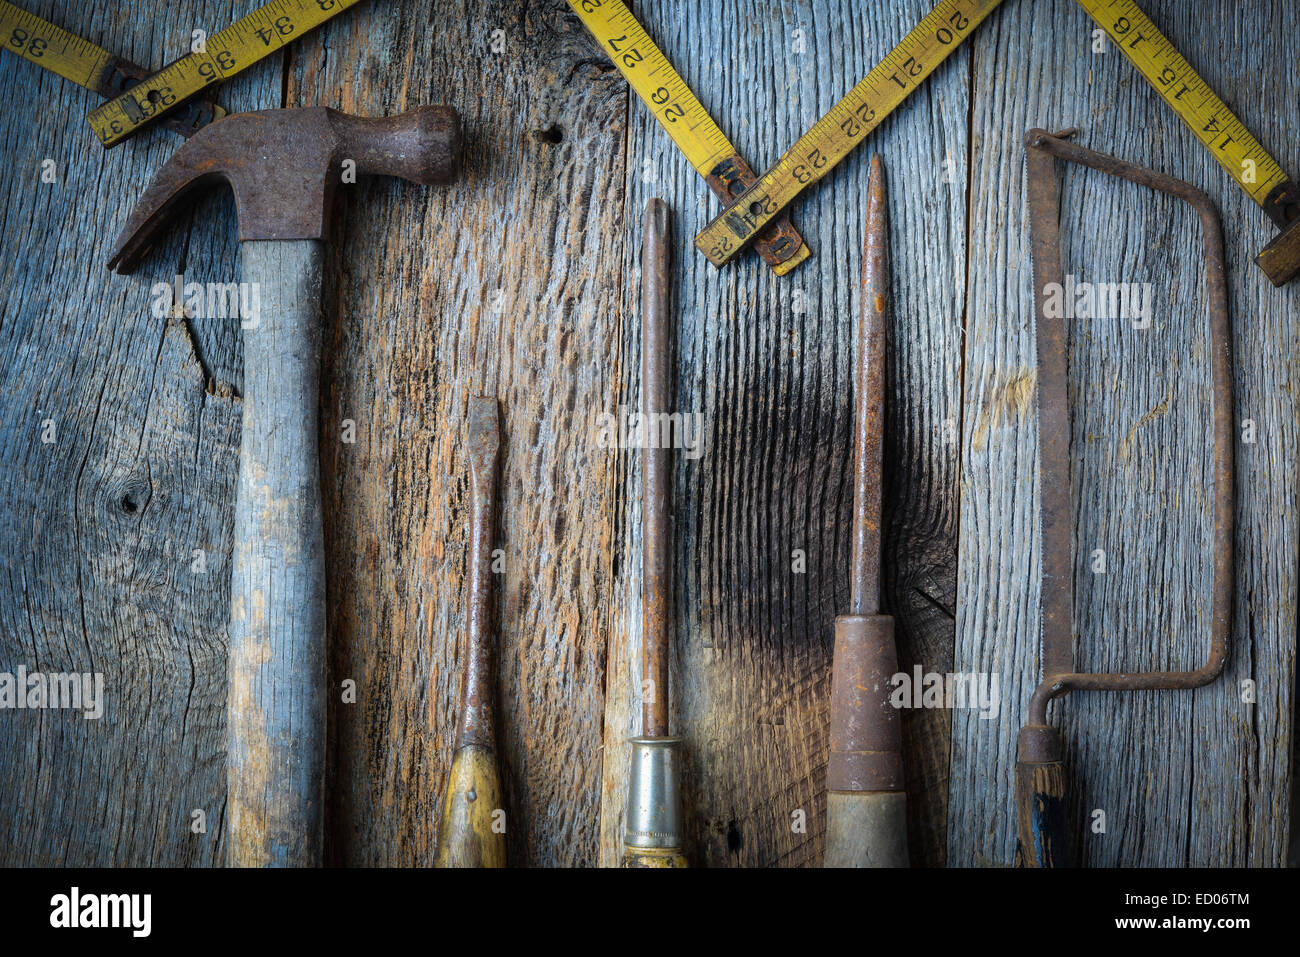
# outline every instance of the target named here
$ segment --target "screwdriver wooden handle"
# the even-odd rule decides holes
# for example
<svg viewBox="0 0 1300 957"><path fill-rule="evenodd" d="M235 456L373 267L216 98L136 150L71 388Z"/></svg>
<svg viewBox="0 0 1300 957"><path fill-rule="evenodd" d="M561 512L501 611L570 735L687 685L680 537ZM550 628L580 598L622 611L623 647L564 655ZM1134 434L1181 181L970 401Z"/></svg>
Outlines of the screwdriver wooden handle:
<svg viewBox="0 0 1300 957"><path fill-rule="evenodd" d="M499 826L498 810L502 807L499 778L495 756L491 749L479 744L459 748L454 755L442 812L435 866L442 867L498 868L506 865L505 830Z"/></svg>
<svg viewBox="0 0 1300 957"><path fill-rule="evenodd" d="M619 867L632 869L645 868L667 869L672 868L689 868L689 862L679 849L673 848L664 849L644 848L625 846L624 854Z"/></svg>
<svg viewBox="0 0 1300 957"><path fill-rule="evenodd" d="M1068 779L1063 757L1063 746L1059 732L1054 726L1028 725L1020 731L1015 777L1018 827L1016 866L1032 868L1058 868L1074 866L1072 841L1068 821L1067 793Z"/></svg>

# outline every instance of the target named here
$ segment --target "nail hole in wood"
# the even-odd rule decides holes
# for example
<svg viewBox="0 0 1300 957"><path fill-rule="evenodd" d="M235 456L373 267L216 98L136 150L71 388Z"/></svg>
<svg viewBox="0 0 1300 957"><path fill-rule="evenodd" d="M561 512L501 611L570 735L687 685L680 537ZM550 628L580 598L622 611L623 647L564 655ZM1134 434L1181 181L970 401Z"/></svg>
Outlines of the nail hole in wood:
<svg viewBox="0 0 1300 957"><path fill-rule="evenodd" d="M559 126L552 124L543 129L532 131L532 135L540 142L554 145L563 141L563 131Z"/></svg>

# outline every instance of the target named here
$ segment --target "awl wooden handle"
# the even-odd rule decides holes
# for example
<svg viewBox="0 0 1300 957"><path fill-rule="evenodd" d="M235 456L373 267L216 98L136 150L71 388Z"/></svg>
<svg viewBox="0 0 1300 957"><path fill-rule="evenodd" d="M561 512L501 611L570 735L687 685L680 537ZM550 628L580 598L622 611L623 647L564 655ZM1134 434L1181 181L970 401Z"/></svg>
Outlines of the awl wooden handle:
<svg viewBox="0 0 1300 957"><path fill-rule="evenodd" d="M830 868L905 868L909 866L906 832L906 794L902 791L828 791L826 848L824 866Z"/></svg>

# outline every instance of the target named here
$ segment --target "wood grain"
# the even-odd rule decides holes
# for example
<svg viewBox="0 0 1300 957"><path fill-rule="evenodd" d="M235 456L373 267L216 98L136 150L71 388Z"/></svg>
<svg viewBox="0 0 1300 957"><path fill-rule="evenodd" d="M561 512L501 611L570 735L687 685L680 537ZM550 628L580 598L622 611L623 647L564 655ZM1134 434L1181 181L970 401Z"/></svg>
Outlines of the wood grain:
<svg viewBox="0 0 1300 957"><path fill-rule="evenodd" d="M231 867L320 867L324 828L324 761L326 726L326 599L319 460L317 402L319 391L323 244L318 238L289 241L252 240L241 244L241 281L258 289L258 312L244 319L244 396L236 503L229 635L230 649L227 719L227 860Z"/></svg>
<svg viewBox="0 0 1300 957"><path fill-rule="evenodd" d="M968 314L956 659L958 668L1000 674L1004 707L996 722L955 713L949 832L950 864L1009 864L1014 848L1014 815L1010 813L1015 740L1036 677L1039 573L1032 307L1022 175L1024 130L1080 126L1083 144L1155 168L1207 189L1223 211L1235 333L1238 433L1253 421L1255 440L1237 445L1237 593L1233 651L1222 681L1193 693L1076 694L1054 709L1065 736L1080 862L1088 866L1275 865L1283 862L1289 823L1286 799L1294 662L1296 563L1294 370L1296 289L1274 290L1250 261L1273 230L1117 51L1091 52L1092 21L1070 4L1007 5L976 39L972 142L971 288ZM1066 271L1093 282L1151 282L1154 306L1150 329L1104 320L1076 321L1070 346L1074 507L1076 666L1088 670L1194 668L1208 651L1210 473L1209 384L1202 244L1194 216L1175 201L1096 173L1066 168L1062 216ZM1297 77L1272 67L1293 57L1274 28L1280 8L1264 5L1163 3L1143 5L1155 22L1289 171L1298 163L1290 122L1261 105L1261 77L1295 93ZM1257 704L1242 703L1242 682L1258 686ZM1106 573L1090 571L1096 549L1106 551ZM1105 813L1105 833L1092 830L1098 810Z"/></svg>
<svg viewBox="0 0 1300 957"><path fill-rule="evenodd" d="M462 180L442 189L378 179L343 188L326 254L320 416L330 658L325 856L330 864L428 866L451 755L464 608L468 491L463 422L470 395L492 393L503 403L498 745L511 865L617 864L639 633L638 453L601 444L600 415L638 406L640 209L655 194L672 205L678 264L674 410L704 413L703 456L675 458L673 728L685 737L687 854L694 866L817 866L822 860L832 619L848 604L852 343L869 155L881 152L889 176L896 321L888 358L885 610L896 617L900 667L996 673L1000 714L912 708L903 716L912 865L1009 865L1015 852L1014 739L1037 674L1037 509L1032 308L1021 173L1025 129L1079 125L1084 143L1203 186L1223 209L1236 329L1238 427L1255 433L1238 447L1238 584L1233 652L1223 682L1190 694L1074 695L1062 710L1075 817L1105 810L1106 834L1077 828L1084 865L1278 865L1286 848L1297 603L1295 289L1272 290L1249 262L1273 231L1117 52L1091 53L1091 22L1072 4L1008 2L853 156L792 209L814 258L780 281L752 255L719 272L692 251L691 240L718 205L560 0L370 0L236 78L218 97L229 110L321 104L375 116L440 101L460 109L468 139ZM225 318L153 319L149 288L181 271L192 282L239 280L234 206L219 189L181 217L130 279L107 274L103 248L177 139L154 129L105 154L81 120L96 98L18 58L0 54L0 283L0 667L104 672L108 707L99 722L58 711L0 712L0 864L219 865L224 858L225 711L232 526L243 382L239 323ZM1205 651L1208 401L1199 239L1192 218L1171 201L1072 168L1065 177L1067 265L1080 278L1153 283L1156 307L1149 330L1094 322L1072 340L1078 663L1085 668L1189 665ZM928 11L930 0L631 2L635 12L751 165L765 169ZM1146 1L1145 9L1290 173L1297 173L1295 9L1283 0ZM186 49L193 28L218 29L254 9L259 0L76 5L24 0L25 7L142 64L160 65ZM1091 549L1106 549L1107 574L1089 572ZM43 159L55 160L57 183L40 182ZM191 833L193 810L206 811L207 833Z"/></svg>
<svg viewBox="0 0 1300 957"><path fill-rule="evenodd" d="M848 606L852 330L858 295L869 154L880 149L890 176L896 322L890 332L886 510L887 609L897 617L900 660L943 672L952 650L956 441L945 442L945 422L959 418L964 139L968 88L961 51L794 215L814 257L782 281L751 254L720 272L692 252L691 240L717 206L642 104L634 102L629 126L628 209L658 194L672 205L679 250L676 412L704 414L703 456L676 458L673 492L676 512L674 727L685 736L685 825L692 864L716 866L821 865L825 826L825 785L832 620ZM637 2L634 10L644 24L677 26L650 32L747 161L764 169L905 34L927 5L734 3L688 7L668 2ZM618 605L627 608L610 647L601 863L616 860L626 777L626 737L635 731L627 661L638 658L639 516L633 492L626 504ZM942 864L948 714L912 711L905 720L913 862ZM619 366L632 371L639 365L638 322L624 322ZM638 482L635 451L621 454L618 471L631 490ZM632 230L623 255L627 274L634 278L640 237ZM637 382L628 380L616 401L637 408ZM637 316L637 283L624 293L624 315ZM957 175L946 184L947 165L932 158L952 158ZM795 572L796 550L805 556L806 571Z"/></svg>
<svg viewBox="0 0 1300 957"><path fill-rule="evenodd" d="M451 758L464 631L469 492L465 416L470 396L494 395L502 402L501 573L495 585L499 612L498 743L509 860L514 866L591 864L597 854L603 703L618 490L606 455L591 443L590 411L615 391L621 370L609 360L619 321L625 93L602 66L584 65L585 43L557 7L491 0L395 16L378 5L356 10L332 33L302 43L288 81L289 100L378 115L443 101L460 109L466 142L461 180L443 190L375 180L348 194L333 246L333 288L327 278L322 450L331 640L331 688L355 680L357 703L333 702L326 859L336 864L429 865L433 860L436 822ZM355 422L355 443L345 441L346 421Z"/></svg>
<svg viewBox="0 0 1300 957"><path fill-rule="evenodd" d="M0 79L9 105L0 116L4 190L1 200L0 366L7 388L0 410L1 563L0 670L97 671L105 675L106 711L98 722L57 711L5 712L5 757L0 764L0 863L32 865L219 864L225 783L225 703L231 536L241 406L233 389L238 322L157 320L150 315L150 286L182 269L188 282L233 281L237 245L230 201L211 200L181 219L135 278L112 276L105 267L107 237L113 237L149 176L175 148L176 136L156 129L107 154L79 119L99 102L92 94L13 56L0 56ZM172 3L143 18L125 16L110 2L74 6L36 1L27 8L136 62L158 64L185 46L196 23L229 21L254 8L255 2ZM222 91L229 110L278 106L278 88L263 63ZM53 160L56 182L40 181L45 159ZM192 832L195 810L204 812L206 833ZM53 442L42 442L45 422L53 423Z"/></svg>

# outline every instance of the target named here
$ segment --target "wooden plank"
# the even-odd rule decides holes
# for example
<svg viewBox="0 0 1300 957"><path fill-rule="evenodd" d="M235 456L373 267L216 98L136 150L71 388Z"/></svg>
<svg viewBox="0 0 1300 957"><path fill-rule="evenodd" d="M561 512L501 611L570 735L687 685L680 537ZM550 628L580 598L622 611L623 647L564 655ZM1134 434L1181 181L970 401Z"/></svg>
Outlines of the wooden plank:
<svg viewBox="0 0 1300 957"><path fill-rule="evenodd" d="M151 255L138 277L123 278L107 272L104 237L114 236L144 184L179 141L157 129L108 154L79 119L98 102L92 94L13 56L0 55L0 86L9 105L0 116L0 148L6 157L0 211L4 296L0 306L0 359L8 400L0 405L0 488L6 504L6 547L0 550L0 668L104 673L105 713L95 722L61 711L5 712L6 746L0 765L0 863L32 865L203 865L218 862L224 791L224 728L232 502L238 444L239 400L209 370L228 370L230 335L203 338L231 321L170 322L150 316L151 285L183 269L188 281L228 280L235 250L233 209L215 202L180 223ZM257 4L174 2L142 19L121 15L117 4L29 4L28 9L137 62L157 64L187 41L195 23L232 20ZM223 93L222 102L234 110L273 105L279 86L259 67ZM195 809L206 815L207 833L190 832ZM55 183L41 182L42 163L53 160Z"/></svg>
<svg viewBox="0 0 1300 957"><path fill-rule="evenodd" d="M1072 5L1012 4L1003 9L975 41L970 272L958 591L957 668L999 674L1004 706L997 722L954 714L948 861L958 866L1007 864L1015 850L1011 787L1016 735L1037 676L1038 578L1035 381L1032 296L1023 196L1023 135L1027 128L1081 126L1080 142L1206 187L1223 211L1234 319L1238 427L1255 424L1255 439L1237 446L1237 600L1234 649L1223 681L1194 693L1076 694L1062 708L1077 823L1105 814L1105 833L1080 826L1081 861L1089 866L1278 865L1285 859L1296 583L1294 351L1296 289L1273 290L1250 261L1273 230L1117 51L1091 52L1092 22ZM1062 219L1067 271L1092 282L1150 282L1155 301L1149 330L1120 321L1077 320L1071 345L1077 666L1089 670L1195 667L1208 649L1209 515L1213 489L1208 465L1209 391L1202 247L1194 217L1172 200L1074 167L1066 169ZM1287 121L1259 104L1293 100L1298 79L1277 65L1289 61L1280 5L1152 3L1146 12L1291 172L1300 167ZM1241 685L1248 679L1258 686L1258 704L1242 704ZM1106 573L1090 571L1095 548L1106 551Z"/></svg>
<svg viewBox="0 0 1300 957"><path fill-rule="evenodd" d="M660 195L672 206L679 258L676 411L705 415L703 455L675 460L676 596L673 681L674 726L686 739L685 817L689 858L699 866L820 865L822 853L832 619L847 607L852 341L869 155L880 149L890 176L897 318L889 353L888 606L898 616L901 659L944 671L951 654L954 569L956 446L944 440L946 421L959 418L960 330L967 81L965 53L961 53L793 214L814 256L786 279L778 279L753 255L718 272L692 250L691 239L718 206L642 105L634 102L629 127L625 270L636 280L645 199ZM739 150L758 169L767 166L861 77L926 12L926 3L773 5L754 1L696 6L638 0L633 10ZM639 656L639 464L635 450L617 455L623 519L616 622L610 654L600 863L616 864L621 847L628 736L636 730L628 662ZM917 711L906 718L913 855L917 863L942 864L948 715ZM631 280L624 293L618 364L625 376L608 406L639 407L639 285ZM957 164L953 183L944 183L946 156ZM796 550L806 556L806 572L795 572ZM793 830L797 810L804 814L806 831Z"/></svg>
<svg viewBox="0 0 1300 957"><path fill-rule="evenodd" d="M446 102L460 110L467 139L461 180L442 190L376 180L348 192L333 243L322 395L324 493L331 638L331 688L355 680L357 704L334 704L326 857L336 864L429 865L453 738L464 630L468 489L464 423L469 396L486 392L502 401L500 524L498 734L511 865L589 864L596 856L602 712L618 490L603 453L589 445L589 412L615 391L621 369L610 361L619 319L625 90L605 70L581 63L586 43L560 8L487 0L444 7L431 30L425 8L413 3L399 16L388 5L359 8L336 32L303 42L288 79L289 102L324 104L363 114L394 113L423 103Z"/></svg>
<svg viewBox="0 0 1300 957"><path fill-rule="evenodd" d="M1271 290L1249 262L1272 230L1116 52L1090 53L1091 23L1072 5L1008 4L856 155L793 210L815 258L782 281L751 256L719 273L691 251L690 240L718 206L565 7L486 0L435 9L393 1L362 6L228 84L219 99L232 110L321 103L372 115L445 100L463 111L468 141L465 177L449 189L370 181L343 190L327 262L322 449L332 643L327 858L337 864L428 864L450 754L463 609L467 488L460 428L469 396L483 390L503 399L500 738L511 864L616 864L620 847L639 605L639 469L635 450L602 448L599 415L638 403L640 209L652 194L673 206L679 261L678 411L705 413L703 457L677 460L675 725L686 735L688 855L700 865L820 864L832 618L847 605L851 342L868 156L880 149L889 175L897 321L889 354L886 605L898 618L902 668L995 672L1002 683L997 721L934 708L906 713L913 863L1004 864L1011 860L1014 742L1036 669L1037 573L1033 332L1021 174L1025 128L1080 124L1083 142L1205 186L1223 207L1237 323L1238 425L1255 424L1254 442L1239 445L1237 644L1224 683L1192 694L1075 696L1063 709L1079 812L1107 811L1107 833L1083 839L1086 864L1280 864L1285 846L1296 618L1295 290ZM62 712L8 712L0 770L0 864L220 864L222 859L229 566L243 349L234 320L151 318L150 286L179 272L197 283L239 279L234 205L219 189L182 218L128 280L103 269L103 245L178 140L155 129L106 155L78 121L94 97L16 57L0 56L0 144L7 155L0 206L0 375L0 481L7 547L0 549L0 667L104 672L108 709L99 722ZM1081 666L1188 665L1204 648L1208 496L1205 339L1196 229L1185 211L1134 188L1073 169L1065 175L1067 259L1079 277L1153 282L1158 295L1151 329L1091 325L1072 343L1078 549L1106 548L1107 575L1077 563ZM930 2L687 5L635 0L632 7L751 164L763 169L909 30ZM1282 1L1188 7L1150 0L1148 12L1290 172L1300 172L1290 121L1270 104L1295 101L1294 50ZM139 13L28 0L28 8L141 63L159 64L185 48L195 25L215 30L257 7L257 0L176 3ZM208 833L190 833L192 810L207 812ZM339 701L344 678L358 682L357 703ZM1257 705L1239 702L1243 680L1257 683ZM40 182L43 159L54 159L57 183Z"/></svg>
<svg viewBox="0 0 1300 957"><path fill-rule="evenodd" d="M455 426L471 391L496 391L506 403L507 462L517 467L503 479L502 728L512 859L517 863L580 863L594 858L605 635L601 623L613 510L600 505L613 484L583 464L584 409L608 389L604 348L616 311L618 248L605 242L622 179L623 91L594 69L591 83L572 83L569 26L553 13L491 3L460 11L440 32L425 30L423 17L357 10L294 47L288 99L378 114L444 98L462 109L469 139L465 180L441 194L389 183L362 184L343 202L326 302L325 477L335 680L356 679L359 703L335 722L328 855L337 862L428 863L453 727L455 641L462 617L464 487ZM34 184L43 142L74 143L68 188L39 198L53 209L18 201L33 188L7 190L8 221L84 223L75 244L48 230L25 263L58 262L54 274L15 267L22 294L6 302L10 376L18 393L41 397L29 407L10 405L6 463L29 463L4 475L39 547L29 564L9 568L10 609L31 609L5 629L40 661L68 644L130 648L137 679L108 686L137 715L105 737L72 727L55 760L40 760L52 733L48 716L24 714L22 759L4 763L8 831L7 860L35 862L220 863L229 559L242 372L236 323L194 321L196 351L146 316L148 284L183 268L187 279L236 279L236 229L228 197L209 198L153 252L136 280L108 279L94 237L113 234L143 184L176 144L154 131L107 155L72 125L43 127L35 111L6 115L5 141L29 161L10 170ZM220 26L257 6L176 8L142 40L138 20L120 18L135 45L98 31L96 11L60 23L144 62L157 62L198 24ZM211 543L203 587L158 596L153 578L178 575L161 556L122 567L118 506L129 491L150 550ZM62 303L67 288L85 288L103 316L82 338L98 350L67 351L68 326L23 303ZM277 57L235 80L221 97L231 109L279 106L284 61ZM88 826L69 827L77 808L57 805L50 788L73 775L105 803ZM14 58L14 85L54 96L89 96ZM63 428L56 482L40 462L38 405ZM196 661L183 669L141 636L163 632L172 619L186 624L169 643ZM190 705L141 712L144 696L170 694L157 673L164 667ZM148 442L164 413L184 458L174 464ZM53 555L82 556L81 593L64 585L69 569L44 569ZM209 809L213 836L197 840L184 831L191 806ZM174 474L186 476L185 512L160 507ZM156 408L178 376L192 384L186 406ZM533 180L521 179L513 161L523 143ZM125 767L120 757L152 750L158 759ZM377 60L388 49L401 50L402 70ZM346 417L356 422L356 445L341 442ZM116 577L91 576L112 555ZM428 94L407 89L416 74L428 79ZM138 502L146 477L154 484L147 509ZM22 366L35 347L49 358Z"/></svg>

